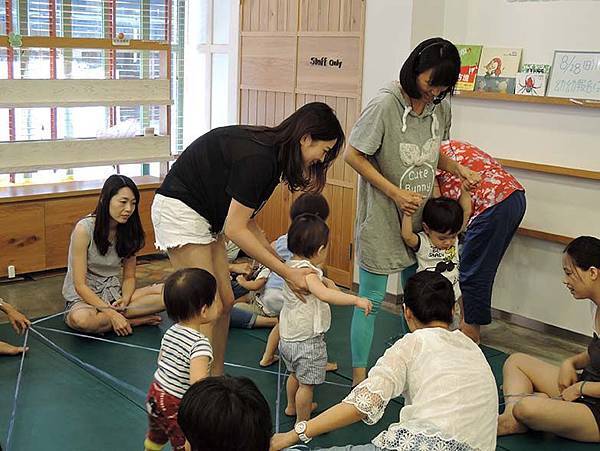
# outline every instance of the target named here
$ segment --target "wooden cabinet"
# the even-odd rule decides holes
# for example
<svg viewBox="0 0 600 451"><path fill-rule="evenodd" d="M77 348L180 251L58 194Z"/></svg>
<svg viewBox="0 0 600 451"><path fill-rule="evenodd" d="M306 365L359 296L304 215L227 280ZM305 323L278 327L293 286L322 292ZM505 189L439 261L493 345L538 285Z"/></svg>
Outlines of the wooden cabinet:
<svg viewBox="0 0 600 451"><path fill-rule="evenodd" d="M44 227L44 202L31 202L25 205L16 204L0 205L0 275L6 275L8 266L13 264L18 272L24 272L20 268L27 268L26 272L43 270L45 266L45 253L46 235Z"/></svg>
<svg viewBox="0 0 600 451"><path fill-rule="evenodd" d="M0 189L0 276L6 276L8 265L14 265L17 273L20 274L58 268L67 267L68 251L70 236L75 224L83 217L92 212L95 208L102 185L102 180L89 182L72 182L68 183L5 188ZM140 190L140 199L139 210L143 227L146 233L146 244L139 255L156 253L154 246L154 234L150 214L151 205L154 194L161 181L155 177L144 176L133 178Z"/></svg>

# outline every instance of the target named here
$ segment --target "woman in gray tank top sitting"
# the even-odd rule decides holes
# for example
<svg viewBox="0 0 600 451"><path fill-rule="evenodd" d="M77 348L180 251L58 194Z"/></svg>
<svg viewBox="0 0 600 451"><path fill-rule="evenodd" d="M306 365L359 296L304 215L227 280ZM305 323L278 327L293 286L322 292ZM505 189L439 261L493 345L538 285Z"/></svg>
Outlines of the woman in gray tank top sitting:
<svg viewBox="0 0 600 451"><path fill-rule="evenodd" d="M71 236L68 260L68 269L62 290L66 303L65 321L68 326L79 331L91 333L103 333L113 330L117 335L124 336L132 333L132 327L143 325L156 325L162 320L156 313L164 310L161 284L136 289L136 254L144 245L144 234L137 206L140 196L138 188L130 178L122 175L112 175L105 181L95 211L77 223Z"/></svg>

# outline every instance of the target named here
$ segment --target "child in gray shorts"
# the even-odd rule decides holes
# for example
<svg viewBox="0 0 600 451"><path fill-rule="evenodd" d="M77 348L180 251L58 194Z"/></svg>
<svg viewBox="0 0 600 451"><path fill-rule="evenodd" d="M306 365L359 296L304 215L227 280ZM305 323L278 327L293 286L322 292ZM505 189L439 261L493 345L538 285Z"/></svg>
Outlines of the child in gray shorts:
<svg viewBox="0 0 600 451"><path fill-rule="evenodd" d="M305 277L310 294L300 299L286 284L283 289L283 307L280 314L280 337L279 350L290 374L287 383L287 395L288 403L284 413L291 416L297 416L297 421L308 420L314 407L312 402L314 385L322 384L325 380L327 357L325 334L331 325L331 312L328 304L356 306L364 310L367 316L373 307L368 299L341 292L333 282L323 276L323 271L318 267L326 261L329 228L321 218L314 214L303 214L294 219L288 232L288 247L293 256L286 264L295 268L308 268L314 271Z"/></svg>

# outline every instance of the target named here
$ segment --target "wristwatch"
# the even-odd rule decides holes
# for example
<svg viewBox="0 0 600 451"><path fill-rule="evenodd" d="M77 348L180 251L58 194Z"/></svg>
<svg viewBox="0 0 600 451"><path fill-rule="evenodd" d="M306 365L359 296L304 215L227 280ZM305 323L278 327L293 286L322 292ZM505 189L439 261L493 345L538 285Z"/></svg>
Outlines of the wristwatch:
<svg viewBox="0 0 600 451"><path fill-rule="evenodd" d="M308 437L305 433L307 428L307 421L303 421L296 423L294 427L294 431L298 434L299 439L304 443L309 443L312 439L312 437Z"/></svg>

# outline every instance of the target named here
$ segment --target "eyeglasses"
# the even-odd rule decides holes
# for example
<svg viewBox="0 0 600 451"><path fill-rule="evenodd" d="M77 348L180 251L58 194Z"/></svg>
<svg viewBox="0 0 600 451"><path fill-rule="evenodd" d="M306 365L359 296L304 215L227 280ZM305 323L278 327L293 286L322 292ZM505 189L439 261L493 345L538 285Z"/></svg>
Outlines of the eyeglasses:
<svg viewBox="0 0 600 451"><path fill-rule="evenodd" d="M435 267L435 272L444 273L442 272L453 271L457 264L451 261L439 261Z"/></svg>

